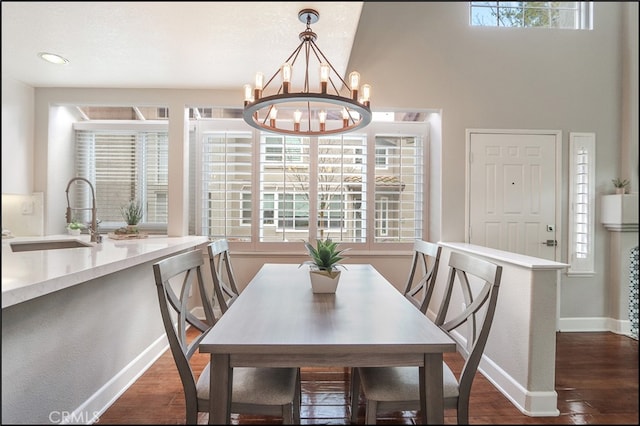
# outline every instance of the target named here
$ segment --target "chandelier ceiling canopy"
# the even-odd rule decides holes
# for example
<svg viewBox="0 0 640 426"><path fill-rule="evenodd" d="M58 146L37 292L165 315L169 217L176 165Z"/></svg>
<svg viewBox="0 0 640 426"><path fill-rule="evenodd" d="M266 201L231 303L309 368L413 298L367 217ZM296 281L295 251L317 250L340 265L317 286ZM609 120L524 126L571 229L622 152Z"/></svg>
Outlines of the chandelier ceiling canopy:
<svg viewBox="0 0 640 426"><path fill-rule="evenodd" d="M363 128L371 122L370 98L371 86L367 84L360 84L360 74L355 71L351 72L346 81L339 75L329 60L316 44L317 35L312 31L310 26L319 20L319 13L312 9L303 9L298 16L300 21L306 24L306 29L299 34L300 43L266 83L262 72L257 73L254 87L248 84L244 86L244 120L254 128L280 134L308 136L316 136L340 134ZM300 85L294 88L294 82Z"/></svg>

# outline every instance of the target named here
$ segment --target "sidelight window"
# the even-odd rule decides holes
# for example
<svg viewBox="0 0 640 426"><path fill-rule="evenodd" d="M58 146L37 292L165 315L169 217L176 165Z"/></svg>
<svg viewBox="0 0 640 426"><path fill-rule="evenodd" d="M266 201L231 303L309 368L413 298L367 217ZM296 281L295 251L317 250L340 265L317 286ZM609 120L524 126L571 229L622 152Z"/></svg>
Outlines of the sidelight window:
<svg viewBox="0 0 640 426"><path fill-rule="evenodd" d="M594 274L594 236L595 232L594 219L595 189L595 133L570 133L569 139L570 159L570 179L569 254L570 266L568 274Z"/></svg>

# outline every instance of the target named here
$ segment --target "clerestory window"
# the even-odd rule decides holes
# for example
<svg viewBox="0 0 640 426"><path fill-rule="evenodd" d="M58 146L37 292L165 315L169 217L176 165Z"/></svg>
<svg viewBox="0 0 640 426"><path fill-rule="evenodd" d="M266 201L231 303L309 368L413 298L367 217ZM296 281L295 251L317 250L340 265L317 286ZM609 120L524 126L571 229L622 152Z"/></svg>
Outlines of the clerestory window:
<svg viewBox="0 0 640 426"><path fill-rule="evenodd" d="M592 2L512 2L490 1L470 2L470 25L475 26L512 27L533 28L531 27L566 29L593 29L592 16Z"/></svg>

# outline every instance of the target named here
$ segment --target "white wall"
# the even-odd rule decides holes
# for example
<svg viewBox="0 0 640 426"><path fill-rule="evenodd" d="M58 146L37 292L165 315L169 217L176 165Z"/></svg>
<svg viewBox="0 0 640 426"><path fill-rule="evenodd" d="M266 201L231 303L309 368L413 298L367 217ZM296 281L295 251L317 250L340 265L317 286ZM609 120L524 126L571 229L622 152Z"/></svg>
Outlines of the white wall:
<svg viewBox="0 0 640 426"><path fill-rule="evenodd" d="M18 81L2 77L2 194L19 194L28 195L33 191L34 121L34 89Z"/></svg>

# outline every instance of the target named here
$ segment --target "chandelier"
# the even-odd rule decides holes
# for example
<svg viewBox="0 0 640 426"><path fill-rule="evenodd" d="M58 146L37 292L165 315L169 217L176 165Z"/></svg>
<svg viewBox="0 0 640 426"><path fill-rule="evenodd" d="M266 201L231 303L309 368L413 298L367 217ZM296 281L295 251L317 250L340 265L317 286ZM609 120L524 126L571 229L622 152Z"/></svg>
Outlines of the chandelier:
<svg viewBox="0 0 640 426"><path fill-rule="evenodd" d="M319 20L319 13L311 8L299 11L298 17L301 22L306 23L306 29L299 34L300 43L283 64L265 84L264 74L260 72L256 73L255 86L244 85L244 120L254 128L280 134L308 136L317 136L339 134L363 128L371 122L370 98L371 86L367 84L360 85L360 74L355 71L349 74L347 83L337 72L334 67L316 44L317 35L312 31L310 26ZM294 90L292 78L300 83L301 88ZM318 63L316 71L309 72L310 65ZM301 65L294 72L294 67L299 58ZM311 86L317 87L312 91Z"/></svg>

